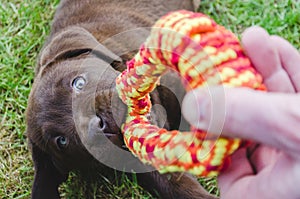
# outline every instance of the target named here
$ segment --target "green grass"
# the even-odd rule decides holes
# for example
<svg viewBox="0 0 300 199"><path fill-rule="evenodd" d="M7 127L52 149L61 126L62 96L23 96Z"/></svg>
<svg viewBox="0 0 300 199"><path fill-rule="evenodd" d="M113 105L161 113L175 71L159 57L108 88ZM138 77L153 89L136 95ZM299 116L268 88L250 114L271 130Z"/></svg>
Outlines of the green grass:
<svg viewBox="0 0 300 199"><path fill-rule="evenodd" d="M199 11L203 12L209 15L214 18L216 22L223 25L235 33L240 35L246 27L256 25L260 26L264 28L271 34L275 34L283 37L290 41L293 45L299 49L300 43L300 2L296 0L243 0L239 1L235 0L216 0L212 1L208 0L203 0Z"/></svg>
<svg viewBox="0 0 300 199"><path fill-rule="evenodd" d="M49 22L51 19L55 3L43 3L39 1L32 2L28 1L12 1L2 0L0 6L0 94L1 97L0 102L0 167L0 198L29 198L33 172L32 165L26 144L24 113L28 96L33 79L33 71L38 50L40 47L49 29Z"/></svg>
<svg viewBox="0 0 300 199"><path fill-rule="evenodd" d="M33 80L33 73L37 54L49 31L50 23L58 0L49 1L33 0L2 0L0 4L0 121L0 198L29 198L31 186L33 178L33 168L26 141L24 114L28 96ZM237 0L203 0L199 11L203 12L210 15L219 23L225 26L239 35L245 28L254 25L259 25L268 30L270 34L277 34L289 40L296 48L300 49L300 4L298 0L245 0L241 1ZM143 192L136 184L124 179L125 183L118 186L109 184L104 186L109 187L109 191L104 193L100 185L93 185L92 194L95 196L102 194L106 194L107 198L151 198L148 194ZM77 198L84 197L84 193L88 185L84 184L77 179L76 175L71 175L68 181L61 188L63 198ZM204 179L199 180L204 184L207 189L214 193L218 193L215 179L210 180Z"/></svg>

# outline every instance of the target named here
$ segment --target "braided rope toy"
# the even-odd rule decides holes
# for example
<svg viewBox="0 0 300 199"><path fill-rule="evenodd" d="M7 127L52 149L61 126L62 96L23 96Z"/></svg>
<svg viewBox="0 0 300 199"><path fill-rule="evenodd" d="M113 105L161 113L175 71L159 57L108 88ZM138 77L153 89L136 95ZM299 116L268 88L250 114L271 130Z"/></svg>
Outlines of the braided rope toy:
<svg viewBox="0 0 300 199"><path fill-rule="evenodd" d="M234 34L217 24L206 15L182 10L170 13L158 20L152 29L150 35L134 58L127 63L127 69L116 79L118 93L123 102L128 105L128 115L123 130L125 143L131 152L138 157L141 161L152 165L161 172L178 172L185 171L198 176L212 176L216 175L228 166L231 154L244 144L241 139L232 139L221 137L217 139L205 139L208 133L191 127L193 132L168 131L151 124L148 117L151 107L149 92L153 91L158 83L161 76L171 68L179 72L184 81L185 90L188 90L203 86L206 84L215 85L221 84L235 87L240 86L249 87L255 89L265 90L261 77L252 66L249 60L244 54L238 40Z"/></svg>

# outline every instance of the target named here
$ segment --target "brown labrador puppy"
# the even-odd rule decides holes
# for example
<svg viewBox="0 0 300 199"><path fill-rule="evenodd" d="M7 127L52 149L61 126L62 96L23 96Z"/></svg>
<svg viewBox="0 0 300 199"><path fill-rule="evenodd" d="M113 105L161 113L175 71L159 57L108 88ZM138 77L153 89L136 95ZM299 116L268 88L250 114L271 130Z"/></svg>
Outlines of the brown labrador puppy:
<svg viewBox="0 0 300 199"><path fill-rule="evenodd" d="M29 99L27 111L27 131L35 169L34 181L32 191L32 198L59 198L58 186L67 179L69 171L78 171L84 175L92 175L98 173L112 181L118 180L118 173L126 173L130 177L130 171L134 171L139 184L151 193L164 198L215 198L207 193L194 178L186 174L175 173L162 175L137 160L124 147L120 126L126 112L126 108L118 99L115 89L115 79L125 67L124 63L132 57L149 33L149 29L140 27L151 27L158 18L170 11L181 9L193 9L192 1L188 0L154 0L150 1L142 0L62 0L55 15L50 35L40 54L36 70L36 75ZM173 78L166 79L170 86L160 87L152 94L153 104L163 105L167 113L167 121L162 124L160 116L153 115L153 122L170 129L177 129L181 121L180 110L177 98L170 89L172 86L177 88Z"/></svg>

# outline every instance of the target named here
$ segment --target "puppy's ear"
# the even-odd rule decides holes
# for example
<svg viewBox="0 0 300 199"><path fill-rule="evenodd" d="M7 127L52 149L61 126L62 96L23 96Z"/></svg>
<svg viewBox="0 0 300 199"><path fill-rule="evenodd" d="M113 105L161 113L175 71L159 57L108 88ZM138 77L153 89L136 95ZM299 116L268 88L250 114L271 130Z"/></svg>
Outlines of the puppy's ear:
<svg viewBox="0 0 300 199"><path fill-rule="evenodd" d="M105 61L109 63L118 62L122 62L121 58L120 58L115 54L97 41L95 37L85 29L78 27L70 27L53 36L53 38L49 40L48 44L45 45L41 52L36 70L36 74L38 72L47 66L58 61L66 59L78 57L79 56L88 54L92 52Z"/></svg>
<svg viewBox="0 0 300 199"><path fill-rule="evenodd" d="M59 199L60 197L59 198L58 186L67 179L68 174L66 173L61 173L55 166L52 161L52 159L50 155L49 155L29 140L29 145L31 149L32 153L32 159L33 157L35 171L34 180L32 188L32 192L31 197L33 199L38 199L42 198L47 199Z"/></svg>

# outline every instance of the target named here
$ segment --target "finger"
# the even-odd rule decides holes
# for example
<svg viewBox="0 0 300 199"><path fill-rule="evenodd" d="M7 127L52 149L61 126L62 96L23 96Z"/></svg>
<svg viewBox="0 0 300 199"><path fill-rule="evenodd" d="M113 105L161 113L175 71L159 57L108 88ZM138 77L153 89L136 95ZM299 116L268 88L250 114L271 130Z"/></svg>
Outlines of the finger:
<svg viewBox="0 0 300 199"><path fill-rule="evenodd" d="M182 112L187 121L191 124L200 129L206 130L217 135L222 133L222 136L235 137L252 140L286 151L292 155L300 156L300 135L298 131L300 128L300 95L294 94L269 93L256 91L244 88L227 88L217 87L210 89L210 93L201 89L197 89L187 94L183 101L182 108ZM219 126L223 125L222 132L211 131L211 126ZM224 116L223 120L218 119L214 120L219 113ZM219 123L223 121L224 125ZM219 96L225 95L224 98ZM226 114L223 113L225 110Z"/></svg>
<svg viewBox="0 0 300 199"><path fill-rule="evenodd" d="M276 163L266 166L262 171L255 175L246 175L236 178L232 181L232 176L228 175L224 177L222 174L219 178L219 181L221 196L222 199L237 199L241 198L245 199L260 198L268 199L275 198L299 198L299 188L295 185L299 184L299 162L292 159L288 156L282 154L278 159ZM227 184L227 180L232 182L230 186L225 187L224 184ZM238 168L234 171L237 172L242 168ZM242 162L242 166L246 163ZM236 175L233 172L232 175Z"/></svg>
<svg viewBox="0 0 300 199"><path fill-rule="evenodd" d="M272 42L276 47L280 57L281 63L281 64L286 71L292 81L294 87L299 93L300 89L300 55L299 51L292 46L289 42L282 38L278 36L271 36L271 40Z"/></svg>
<svg viewBox="0 0 300 199"><path fill-rule="evenodd" d="M295 90L288 75L285 71L281 65L280 57L274 42L269 35L263 28L259 27L251 27L244 32L242 36L242 43L247 55L257 70L263 76L264 82L267 87L269 91L286 92L294 92Z"/></svg>
<svg viewBox="0 0 300 199"><path fill-rule="evenodd" d="M268 166L274 164L278 157L281 153L282 152L278 150L264 145L260 145L256 147L256 149L251 153L247 153L248 158L257 173L259 172ZM247 150L249 149L248 147Z"/></svg>
<svg viewBox="0 0 300 199"><path fill-rule="evenodd" d="M223 172L218 176L218 184L220 188L221 192L226 192L235 181L246 176L253 175L252 167L249 163L247 158L246 157L246 150L245 148L237 151L232 155L231 160L231 165Z"/></svg>

